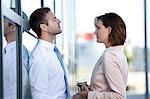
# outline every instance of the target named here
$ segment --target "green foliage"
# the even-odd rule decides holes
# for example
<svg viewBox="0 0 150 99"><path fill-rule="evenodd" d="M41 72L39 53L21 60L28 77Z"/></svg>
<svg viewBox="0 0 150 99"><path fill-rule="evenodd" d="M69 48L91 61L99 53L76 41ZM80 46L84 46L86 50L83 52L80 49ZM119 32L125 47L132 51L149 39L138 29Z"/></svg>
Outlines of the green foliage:
<svg viewBox="0 0 150 99"><path fill-rule="evenodd" d="M127 63L128 61L129 66L133 63L134 59L134 54L132 48L128 46L125 46L123 50L123 51L127 58Z"/></svg>

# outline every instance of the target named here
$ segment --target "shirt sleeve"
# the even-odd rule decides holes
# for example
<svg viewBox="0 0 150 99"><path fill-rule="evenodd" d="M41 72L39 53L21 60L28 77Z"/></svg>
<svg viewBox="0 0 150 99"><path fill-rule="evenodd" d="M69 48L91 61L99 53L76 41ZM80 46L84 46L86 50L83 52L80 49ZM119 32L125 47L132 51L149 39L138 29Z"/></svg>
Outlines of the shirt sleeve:
<svg viewBox="0 0 150 99"><path fill-rule="evenodd" d="M30 85L31 89L32 99L51 99L49 95L48 97L48 68L47 64L45 60L39 57L40 58L36 58L36 60L31 60L29 64L30 66L29 77L30 81Z"/></svg>
<svg viewBox="0 0 150 99"><path fill-rule="evenodd" d="M126 93L126 89L125 91L126 88L124 84L122 75L121 75L122 73L121 72L119 60L118 60L116 55L114 54L116 53L114 53L109 52L105 54L104 59L104 65L103 63L104 69L104 73L107 81L111 90L110 92L104 92L90 91L88 95L88 99L125 99L126 95L125 97Z"/></svg>

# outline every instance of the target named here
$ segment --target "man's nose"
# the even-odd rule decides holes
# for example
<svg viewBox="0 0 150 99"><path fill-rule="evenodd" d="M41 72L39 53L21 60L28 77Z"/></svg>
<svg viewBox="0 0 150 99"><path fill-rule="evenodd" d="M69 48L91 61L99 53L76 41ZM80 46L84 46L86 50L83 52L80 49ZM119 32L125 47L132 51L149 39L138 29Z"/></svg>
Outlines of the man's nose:
<svg viewBox="0 0 150 99"><path fill-rule="evenodd" d="M58 19L58 22L61 23L61 20Z"/></svg>

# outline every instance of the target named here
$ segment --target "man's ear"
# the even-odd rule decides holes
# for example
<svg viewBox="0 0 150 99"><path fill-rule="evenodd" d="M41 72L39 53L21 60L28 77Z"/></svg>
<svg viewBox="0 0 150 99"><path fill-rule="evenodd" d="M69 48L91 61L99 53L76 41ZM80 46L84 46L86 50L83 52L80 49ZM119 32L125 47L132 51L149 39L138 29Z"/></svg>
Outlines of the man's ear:
<svg viewBox="0 0 150 99"><path fill-rule="evenodd" d="M40 24L40 27L42 31L47 31L47 27L46 24Z"/></svg>
<svg viewBox="0 0 150 99"><path fill-rule="evenodd" d="M16 30L16 25L14 24L9 27L11 32L15 32Z"/></svg>

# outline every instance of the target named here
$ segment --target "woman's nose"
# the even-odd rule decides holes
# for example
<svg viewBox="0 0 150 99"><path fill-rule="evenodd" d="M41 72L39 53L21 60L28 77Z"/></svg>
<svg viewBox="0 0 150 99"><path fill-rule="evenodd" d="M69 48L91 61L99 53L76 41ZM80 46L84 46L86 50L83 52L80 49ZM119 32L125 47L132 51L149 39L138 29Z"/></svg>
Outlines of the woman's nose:
<svg viewBox="0 0 150 99"><path fill-rule="evenodd" d="M97 33L95 30L94 32L95 36Z"/></svg>

